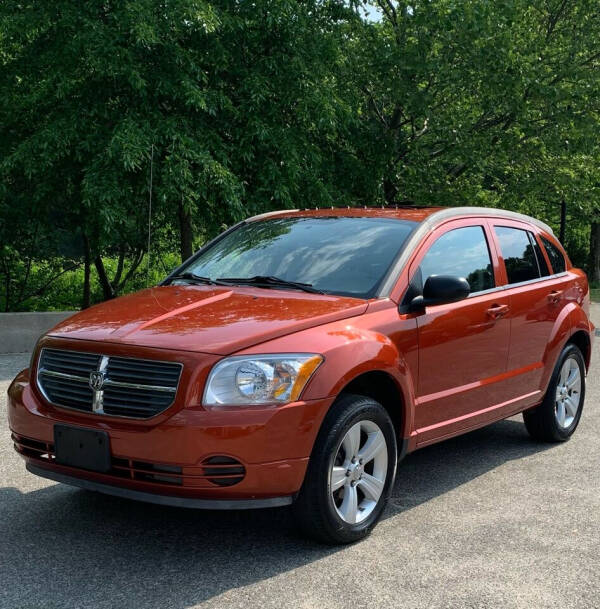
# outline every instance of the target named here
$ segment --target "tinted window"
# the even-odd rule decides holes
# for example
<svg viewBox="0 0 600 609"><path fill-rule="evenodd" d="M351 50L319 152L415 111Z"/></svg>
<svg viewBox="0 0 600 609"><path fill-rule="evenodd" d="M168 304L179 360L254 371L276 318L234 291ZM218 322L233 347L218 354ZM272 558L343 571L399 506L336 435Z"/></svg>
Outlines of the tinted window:
<svg viewBox="0 0 600 609"><path fill-rule="evenodd" d="M542 241L543 243L551 263L552 267L554 273L560 273L566 271L566 264L565 259L562 253L553 243L546 239L547 238L542 237Z"/></svg>
<svg viewBox="0 0 600 609"><path fill-rule="evenodd" d="M513 284L535 279L541 277L534 246L528 232L524 230L513 228L496 226L495 230L500 245L501 253L505 263L509 283Z"/></svg>
<svg viewBox="0 0 600 609"><path fill-rule="evenodd" d="M190 263L182 272L191 272L210 279L225 278L250 278L256 276L275 276L284 280L312 284L315 288L330 293L367 298L372 297L412 230L417 226L416 222L384 218L346 217L288 217L249 222L228 234Z"/></svg>
<svg viewBox="0 0 600 609"><path fill-rule="evenodd" d="M484 231L481 225L456 229L443 234L431 247L420 264L421 277L424 284L428 277L432 275L449 275L466 278L471 286L471 292L477 292L493 288L495 284L490 254Z"/></svg>

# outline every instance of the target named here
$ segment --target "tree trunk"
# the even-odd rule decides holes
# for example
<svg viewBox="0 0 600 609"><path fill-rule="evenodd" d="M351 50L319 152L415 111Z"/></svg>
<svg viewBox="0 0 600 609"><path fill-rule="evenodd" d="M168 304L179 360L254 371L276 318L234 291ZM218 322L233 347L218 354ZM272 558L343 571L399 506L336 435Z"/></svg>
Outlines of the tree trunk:
<svg viewBox="0 0 600 609"><path fill-rule="evenodd" d="M396 203L396 199L398 190L393 181L388 178L384 178L383 182L383 186L385 202L389 205Z"/></svg>
<svg viewBox="0 0 600 609"><path fill-rule="evenodd" d="M597 219L591 223L590 244L590 248L589 267L588 272L590 281L596 283L600 283L600 219Z"/></svg>
<svg viewBox="0 0 600 609"><path fill-rule="evenodd" d="M11 295L10 291L11 285L11 276L9 272L7 267L5 267L5 304L4 311L9 313L10 309L10 301Z"/></svg>
<svg viewBox="0 0 600 609"><path fill-rule="evenodd" d="M179 204L178 213L179 211L180 239L180 253L182 262L192 256L193 252L193 230L191 218L191 213L183 206L183 197Z"/></svg>
<svg viewBox="0 0 600 609"><path fill-rule="evenodd" d="M91 255L89 241L87 236L84 232L83 236L84 248L84 279L82 301L82 309L85 309L89 307L91 303L90 278L91 264Z"/></svg>
<svg viewBox="0 0 600 609"><path fill-rule="evenodd" d="M102 259L99 254L94 260L94 264L97 271L98 276L99 280L103 293L103 299L108 300L114 298L115 296L114 290L108 277Z"/></svg>
<svg viewBox="0 0 600 609"><path fill-rule="evenodd" d="M562 198L561 205L560 230L559 238L560 242L564 244L565 240L566 230L566 216L567 208L566 201Z"/></svg>

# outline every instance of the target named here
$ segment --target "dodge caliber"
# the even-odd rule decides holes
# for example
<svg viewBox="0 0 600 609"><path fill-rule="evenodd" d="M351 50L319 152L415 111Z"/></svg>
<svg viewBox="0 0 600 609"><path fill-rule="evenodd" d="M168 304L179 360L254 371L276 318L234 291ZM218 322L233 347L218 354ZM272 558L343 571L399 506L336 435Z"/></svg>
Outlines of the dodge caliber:
<svg viewBox="0 0 600 609"><path fill-rule="evenodd" d="M60 323L38 341L28 369L20 372L9 388L8 413L14 446L32 474L86 489L164 505L217 509L241 509L290 505L306 534L327 543L350 543L366 536L380 519L393 487L398 462L409 452L522 412L527 431L537 441L561 442L573 435L582 414L593 332L589 317L589 288L584 272L575 268L548 226L530 217L506 211L472 208L335 209L274 212L240 222L210 242L157 286L91 307Z"/></svg>

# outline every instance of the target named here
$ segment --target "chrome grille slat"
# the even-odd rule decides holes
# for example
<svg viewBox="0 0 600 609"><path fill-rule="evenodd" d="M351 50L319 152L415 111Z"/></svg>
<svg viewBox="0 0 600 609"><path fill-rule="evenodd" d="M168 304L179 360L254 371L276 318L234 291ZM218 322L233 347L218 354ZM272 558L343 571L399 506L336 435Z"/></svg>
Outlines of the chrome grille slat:
<svg viewBox="0 0 600 609"><path fill-rule="evenodd" d="M84 354L79 354L75 352L70 352L75 355L63 355L61 351L55 350L43 349L43 360L65 365L75 365L96 367L101 356L100 355Z"/></svg>
<svg viewBox="0 0 600 609"><path fill-rule="evenodd" d="M183 365L172 362L158 362L129 358L43 348L39 359L37 380L38 386L48 401L54 405L102 415L119 416L131 418L149 418L162 412L173 404ZM91 376L101 376L99 387L92 388Z"/></svg>
<svg viewBox="0 0 600 609"><path fill-rule="evenodd" d="M106 411L112 410L113 408L118 409L125 409L130 410L135 412L146 413L155 413L154 409L146 406L129 403L124 407L121 402L117 401L114 404L108 401L103 405Z"/></svg>
<svg viewBox="0 0 600 609"><path fill-rule="evenodd" d="M158 385L151 385L136 383L131 383L118 381L114 381L111 379L107 379L105 386L108 387L120 387L130 389L137 389L141 390L162 392L169 393L174 393L176 390L176 388L166 387Z"/></svg>
<svg viewBox="0 0 600 609"><path fill-rule="evenodd" d="M111 368L116 369L122 368L127 371L134 370L145 371L150 370L154 372L166 374L174 374L176 377L176 372L169 367L165 367L164 365L157 365L149 364L146 362L138 362L131 364L125 362L123 358L117 360L115 357L114 362L111 358Z"/></svg>
<svg viewBox="0 0 600 609"><path fill-rule="evenodd" d="M95 367L99 358L62 358L55 354L45 355L45 360L51 363L63 366L73 365L80 366L90 366Z"/></svg>
<svg viewBox="0 0 600 609"><path fill-rule="evenodd" d="M97 363L101 356L102 355L96 354L81 353L73 351L69 352L52 349L44 349L44 357L49 358L56 358L60 361L67 361L80 362L87 361L90 363Z"/></svg>
<svg viewBox="0 0 600 609"><path fill-rule="evenodd" d="M149 393L144 395L134 396L115 392L107 390L104 395L104 405L112 404L125 403L129 405L134 405L138 404L142 406L146 404L151 405L156 404L160 406L167 404L171 401L171 397L167 396L159 395Z"/></svg>
<svg viewBox="0 0 600 609"><path fill-rule="evenodd" d="M84 384L88 384L89 380L89 372L87 377L80 375L75 375L71 373L66 373L61 371L46 369L48 368L40 368L39 374L47 377L51 377L55 379L69 380L70 381L83 383Z"/></svg>
<svg viewBox="0 0 600 609"><path fill-rule="evenodd" d="M110 375L111 380L116 381L120 380L122 378L127 378L127 379L143 381L148 379L148 375L143 373L122 373L111 369L110 371ZM177 380L177 378L166 377L162 375L153 375L152 378L153 383L157 385L161 384L166 387L170 387L175 388Z"/></svg>
<svg viewBox="0 0 600 609"><path fill-rule="evenodd" d="M65 374L77 375L85 377L89 375L89 371L95 369L95 367L70 365L72 364L66 365L67 364L62 365L56 364L51 361L44 362L44 367L56 372L61 372Z"/></svg>
<svg viewBox="0 0 600 609"><path fill-rule="evenodd" d="M92 397L92 392L89 388L81 387L62 382L53 382L48 380L45 382L45 386L53 391L59 392L71 395L82 397L87 399Z"/></svg>
<svg viewBox="0 0 600 609"><path fill-rule="evenodd" d="M123 390L119 388L108 386L105 390L105 398L113 397L119 399L126 399L130 397L133 399L155 398L162 401L170 402L172 399L172 395L161 392L157 392L141 390L131 391L133 390Z"/></svg>
<svg viewBox="0 0 600 609"><path fill-rule="evenodd" d="M141 408L137 408L129 406L127 407L111 407L110 405L106 407L106 414L111 415L117 413L121 416L127 416L133 418L147 418L154 415L155 411Z"/></svg>
<svg viewBox="0 0 600 609"><path fill-rule="evenodd" d="M110 358L107 369L108 375L112 380L117 380L134 383L136 380L145 379L151 379L152 383L148 382L143 384L161 385L165 387L169 387L176 388L178 383L180 371L171 364L157 363L142 361L128 362L123 358Z"/></svg>

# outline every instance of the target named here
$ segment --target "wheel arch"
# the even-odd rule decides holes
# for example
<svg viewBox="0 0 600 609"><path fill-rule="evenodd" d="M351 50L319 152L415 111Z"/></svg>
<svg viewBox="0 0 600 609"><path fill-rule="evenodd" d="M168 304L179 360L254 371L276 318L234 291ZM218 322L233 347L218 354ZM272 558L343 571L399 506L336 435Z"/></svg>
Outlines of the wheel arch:
<svg viewBox="0 0 600 609"><path fill-rule="evenodd" d="M586 371L589 370L590 363L591 357L591 339L589 334L583 330L577 329L571 336L568 341L568 343L572 343L578 347L582 353L585 361Z"/></svg>
<svg viewBox="0 0 600 609"><path fill-rule="evenodd" d="M582 351L587 370L589 366L591 355L591 341L589 320L582 308L575 303L569 303L563 310L557 319L552 331L543 360L545 368L540 387L545 395L553 372L559 357L565 346L570 343L577 345Z"/></svg>
<svg viewBox="0 0 600 609"><path fill-rule="evenodd" d="M369 397L380 403L387 411L394 425L396 432L399 454L401 458L407 450L409 427L411 419L407 399L401 386L393 376L384 370L371 370L359 374L343 386L338 395L338 400L342 395L353 394Z"/></svg>

